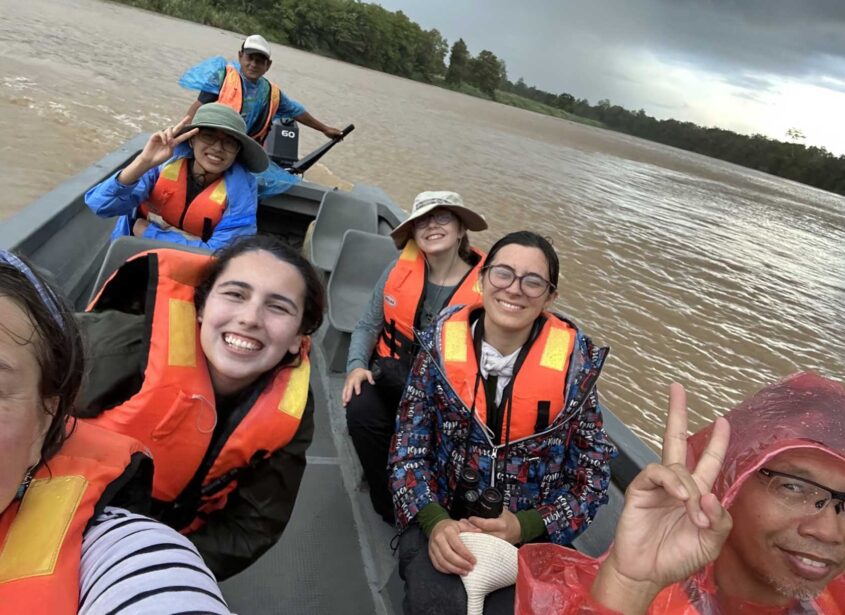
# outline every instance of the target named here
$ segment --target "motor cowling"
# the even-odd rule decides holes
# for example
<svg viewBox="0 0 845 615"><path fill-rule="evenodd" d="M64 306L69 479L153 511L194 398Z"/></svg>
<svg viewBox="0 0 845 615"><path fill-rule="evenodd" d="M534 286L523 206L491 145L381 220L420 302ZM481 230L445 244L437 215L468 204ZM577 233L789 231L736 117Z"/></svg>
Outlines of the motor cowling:
<svg viewBox="0 0 845 615"><path fill-rule="evenodd" d="M288 169L299 160L298 152L299 132L299 124L294 120L290 120L286 122L275 122L271 125L270 130L264 143L264 148L271 160L284 169Z"/></svg>

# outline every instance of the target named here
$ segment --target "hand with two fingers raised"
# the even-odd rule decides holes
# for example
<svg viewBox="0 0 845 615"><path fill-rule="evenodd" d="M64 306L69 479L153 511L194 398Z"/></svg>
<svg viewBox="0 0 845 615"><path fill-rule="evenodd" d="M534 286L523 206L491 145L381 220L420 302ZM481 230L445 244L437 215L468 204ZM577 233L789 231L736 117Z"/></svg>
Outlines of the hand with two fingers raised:
<svg viewBox="0 0 845 615"><path fill-rule="evenodd" d="M617 527L614 543L601 567L591 590L592 596L606 606L628 613L644 613L651 601L662 588L688 577L717 558L732 526L731 517L711 491L722 466L730 437L730 426L724 418L717 419L709 442L694 470L690 472L685 465L687 452L687 422L686 395L681 385L675 384L670 386L669 409L664 440L661 464L650 464L631 483L626 492L625 505Z"/></svg>
<svg viewBox="0 0 845 615"><path fill-rule="evenodd" d="M189 124L190 118L186 116L178 124L152 134L146 143L143 149L129 165L121 171L117 178L124 185L132 184L139 180L148 170L165 162L171 158L177 145L191 138L198 132L198 128L182 133L183 129Z"/></svg>

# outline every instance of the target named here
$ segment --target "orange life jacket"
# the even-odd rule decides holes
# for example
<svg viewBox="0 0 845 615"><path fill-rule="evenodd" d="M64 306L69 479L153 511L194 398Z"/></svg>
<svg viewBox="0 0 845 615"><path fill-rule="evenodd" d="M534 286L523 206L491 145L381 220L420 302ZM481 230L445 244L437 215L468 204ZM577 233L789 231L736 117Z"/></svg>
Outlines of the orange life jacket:
<svg viewBox="0 0 845 615"><path fill-rule="evenodd" d="M511 388L511 413L510 442L541 432L551 424L564 408L567 371L576 339L576 329L553 314L545 312L545 321L535 337L527 342L530 346L522 362L516 365ZM468 409L474 407L478 421L486 425L488 404L483 386L477 386L478 362L469 318L472 311L479 309L480 304L464 306L443 323L441 334L442 360L447 380ZM506 395L500 403L507 404Z"/></svg>
<svg viewBox="0 0 845 615"><path fill-rule="evenodd" d="M95 513L108 503L102 501L107 488L127 473L133 454L145 452L140 443L130 438L108 433L81 420L57 454L36 473L22 500L12 502L0 516L0 611L41 615L77 614L79 601L81 549L84 531Z"/></svg>
<svg viewBox="0 0 845 615"><path fill-rule="evenodd" d="M146 201L140 205L139 210L142 217L149 218L151 214L160 217L169 225L206 241L211 237L215 228L222 218L228 204L228 195L225 179L221 177L204 188L191 202L187 204L187 185L190 160L186 158L178 158L164 165L156 182Z"/></svg>
<svg viewBox="0 0 845 615"><path fill-rule="evenodd" d="M187 534L202 527L208 514L225 507L229 495L237 486L237 476L243 470L270 456L274 451L288 444L297 432L307 402L310 374L310 337L303 337L298 364L280 369L270 385L259 396L252 407L227 440L223 448L203 478L197 517L182 531Z"/></svg>
<svg viewBox="0 0 845 615"><path fill-rule="evenodd" d="M147 322L149 330L149 348L143 385L133 397L116 407L105 411L93 421L107 429L131 435L149 447L156 465L152 496L162 502L174 502L190 483L196 482L203 487L202 498L191 505L205 511L224 507L240 470L288 444L297 432L307 399L310 370L310 339L304 337L299 359L296 363L279 368L223 446L204 476L197 476L210 445L217 419L214 392L199 338L194 298L195 287L212 257L160 248L141 254L128 261L108 281L88 309L92 311L115 308L128 286L144 287L145 280L138 279L138 259L147 259L147 286Z"/></svg>
<svg viewBox="0 0 845 615"><path fill-rule="evenodd" d="M383 296L384 326L376 348L377 356L397 358L410 362L414 338L414 326L417 320L417 316L422 306L427 271L424 256L413 240L409 240L402 251L385 284ZM476 304L481 296L479 273L485 254L473 248L472 251L478 258L476 265L471 268L451 294L446 299L442 306Z"/></svg>
<svg viewBox="0 0 845 615"><path fill-rule="evenodd" d="M225 78L221 87L217 102L228 106L241 114L243 103L243 89L242 78L238 70L231 65L227 65ZM260 128L249 136L262 144L269 132L272 121L281 103L281 91L279 87L270 81L270 89L267 104L263 106L263 111L257 124Z"/></svg>

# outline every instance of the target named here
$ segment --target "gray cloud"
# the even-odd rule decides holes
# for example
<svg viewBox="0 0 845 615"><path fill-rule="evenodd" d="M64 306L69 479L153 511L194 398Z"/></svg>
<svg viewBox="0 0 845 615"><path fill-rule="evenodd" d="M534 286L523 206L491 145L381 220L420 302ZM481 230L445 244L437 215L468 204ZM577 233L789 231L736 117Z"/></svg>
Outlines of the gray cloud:
<svg viewBox="0 0 845 615"><path fill-rule="evenodd" d="M840 0L532 0L516 3L506 0L425 0L384 0L379 3L391 10L401 9L426 28L436 27L452 42L462 35L474 53L486 47L506 60L512 80L523 75L528 82L554 92L567 91L579 97L638 100L621 68L632 53L650 53L664 61L707 71L740 88L762 91L771 88L770 77L794 78L841 90L845 81L845 3Z"/></svg>

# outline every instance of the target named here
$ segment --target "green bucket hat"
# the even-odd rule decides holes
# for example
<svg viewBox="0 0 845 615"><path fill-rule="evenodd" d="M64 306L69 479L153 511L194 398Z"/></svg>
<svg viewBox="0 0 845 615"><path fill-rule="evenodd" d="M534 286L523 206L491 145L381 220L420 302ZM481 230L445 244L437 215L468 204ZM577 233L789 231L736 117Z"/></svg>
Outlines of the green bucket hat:
<svg viewBox="0 0 845 615"><path fill-rule="evenodd" d="M236 111L230 107L219 103L207 103L198 108L194 116L192 123L182 130L187 131L197 128L208 128L221 130L239 141L241 145L237 158L251 173L259 173L267 169L269 162L268 156L260 144L247 135L244 121Z"/></svg>

